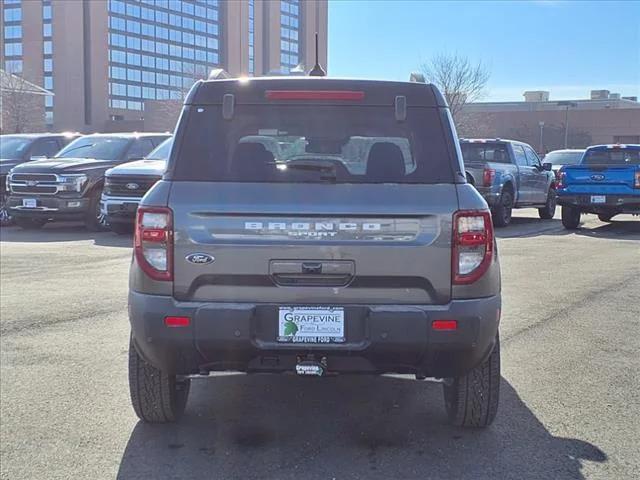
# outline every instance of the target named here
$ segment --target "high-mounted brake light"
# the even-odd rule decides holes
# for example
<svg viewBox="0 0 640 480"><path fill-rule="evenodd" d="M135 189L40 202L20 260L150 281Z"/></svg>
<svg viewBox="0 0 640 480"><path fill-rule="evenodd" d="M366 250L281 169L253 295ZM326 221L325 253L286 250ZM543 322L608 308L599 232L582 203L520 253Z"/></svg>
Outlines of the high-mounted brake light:
<svg viewBox="0 0 640 480"><path fill-rule="evenodd" d="M453 221L452 283L458 285L470 284L478 280L488 269L493 258L494 246L493 228L490 211L459 211L454 214Z"/></svg>
<svg viewBox="0 0 640 480"><path fill-rule="evenodd" d="M155 280L164 281L173 281L173 235L172 212L168 207L139 207L137 212L134 245L134 253L139 266L146 275Z"/></svg>
<svg viewBox="0 0 640 480"><path fill-rule="evenodd" d="M492 185L496 175L496 171L493 169L489 168L485 168L483 171L483 186L488 187Z"/></svg>
<svg viewBox="0 0 640 480"><path fill-rule="evenodd" d="M268 90L265 95L267 100L330 100L353 101L360 101L364 99L365 95L364 91L346 91L310 90Z"/></svg>

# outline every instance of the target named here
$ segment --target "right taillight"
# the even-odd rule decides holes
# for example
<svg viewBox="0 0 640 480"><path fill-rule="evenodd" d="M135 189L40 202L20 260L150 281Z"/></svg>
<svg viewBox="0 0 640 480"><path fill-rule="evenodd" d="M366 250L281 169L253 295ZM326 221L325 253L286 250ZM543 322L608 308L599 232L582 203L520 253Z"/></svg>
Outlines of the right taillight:
<svg viewBox="0 0 640 480"><path fill-rule="evenodd" d="M454 284L470 284L479 279L488 269L493 257L494 246L493 229L490 211L459 211L454 214L453 221L452 275Z"/></svg>
<svg viewBox="0 0 640 480"><path fill-rule="evenodd" d="M634 187L636 188L640 188L640 170L637 170L635 173L635 180Z"/></svg>
<svg viewBox="0 0 640 480"><path fill-rule="evenodd" d="M161 207L139 207L137 211L134 245L134 250L137 262L145 274L154 280L173 281L173 236L172 213L169 208Z"/></svg>
<svg viewBox="0 0 640 480"><path fill-rule="evenodd" d="M488 187L492 185L495 178L496 172L494 169L489 168L485 168L483 171L483 186Z"/></svg>

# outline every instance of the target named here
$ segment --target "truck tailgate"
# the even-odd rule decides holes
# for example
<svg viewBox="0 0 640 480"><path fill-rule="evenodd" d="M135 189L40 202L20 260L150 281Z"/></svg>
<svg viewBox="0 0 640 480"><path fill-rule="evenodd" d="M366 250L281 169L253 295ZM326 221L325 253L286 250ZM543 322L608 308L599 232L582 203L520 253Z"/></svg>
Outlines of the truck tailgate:
<svg viewBox="0 0 640 480"><path fill-rule="evenodd" d="M634 165L608 166L602 165L578 165L574 166L567 166L562 169L564 173L563 184L567 193L588 193L640 195L640 190L634 188L636 172L640 170L640 166Z"/></svg>

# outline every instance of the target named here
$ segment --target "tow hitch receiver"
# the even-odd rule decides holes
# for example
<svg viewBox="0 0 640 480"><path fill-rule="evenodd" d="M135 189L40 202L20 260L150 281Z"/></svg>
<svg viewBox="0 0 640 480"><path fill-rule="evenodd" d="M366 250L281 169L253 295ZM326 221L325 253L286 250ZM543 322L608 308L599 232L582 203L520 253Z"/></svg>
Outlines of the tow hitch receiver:
<svg viewBox="0 0 640 480"><path fill-rule="evenodd" d="M303 360L299 358L295 369L297 374L301 376L315 376L319 377L325 375L326 365L326 358L324 358L320 361L310 358Z"/></svg>

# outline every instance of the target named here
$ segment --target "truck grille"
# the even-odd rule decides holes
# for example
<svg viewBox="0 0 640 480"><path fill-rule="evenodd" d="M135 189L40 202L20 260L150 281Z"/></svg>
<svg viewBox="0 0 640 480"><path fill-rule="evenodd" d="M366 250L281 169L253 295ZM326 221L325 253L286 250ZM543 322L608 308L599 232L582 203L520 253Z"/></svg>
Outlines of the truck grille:
<svg viewBox="0 0 640 480"><path fill-rule="evenodd" d="M22 193L29 194L27 193L40 194L55 194L57 191L57 187L52 185L40 186L32 186L18 185L12 184L11 189L13 193Z"/></svg>
<svg viewBox="0 0 640 480"><path fill-rule="evenodd" d="M25 182L29 181L46 182L52 183L56 182L57 178L55 174L25 174L15 173L11 175L11 180L17 182Z"/></svg>
<svg viewBox="0 0 640 480"><path fill-rule="evenodd" d="M114 176L110 177L107 177L105 181L104 193L107 195L119 197L143 197L146 193L161 177L139 176L135 177L125 176Z"/></svg>
<svg viewBox="0 0 640 480"><path fill-rule="evenodd" d="M26 194L47 194L51 195L56 194L58 190L57 183L57 176L54 174L27 174L13 173L10 178L10 189L11 193Z"/></svg>

